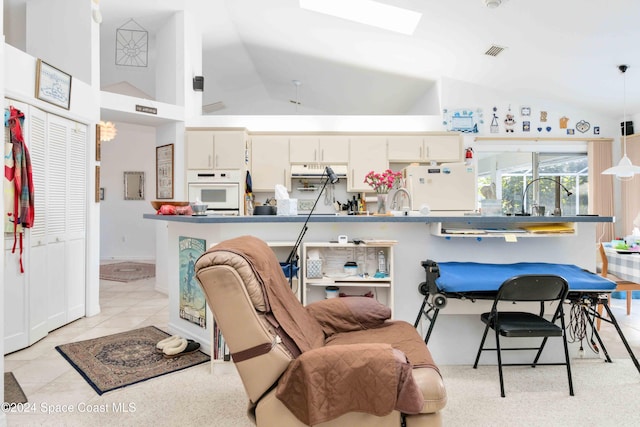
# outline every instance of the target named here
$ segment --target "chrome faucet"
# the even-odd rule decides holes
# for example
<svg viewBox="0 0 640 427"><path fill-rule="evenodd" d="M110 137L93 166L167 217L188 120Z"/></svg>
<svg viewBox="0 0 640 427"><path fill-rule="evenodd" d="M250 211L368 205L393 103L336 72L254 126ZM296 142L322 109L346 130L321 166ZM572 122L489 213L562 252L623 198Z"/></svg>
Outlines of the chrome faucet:
<svg viewBox="0 0 640 427"><path fill-rule="evenodd" d="M412 210L412 201L410 193L404 188L400 187L402 188L398 188L394 195L393 195L391 203L391 210L397 210L397 202L398 194L405 194L408 201L408 210ZM404 209L407 205L403 205L400 209Z"/></svg>

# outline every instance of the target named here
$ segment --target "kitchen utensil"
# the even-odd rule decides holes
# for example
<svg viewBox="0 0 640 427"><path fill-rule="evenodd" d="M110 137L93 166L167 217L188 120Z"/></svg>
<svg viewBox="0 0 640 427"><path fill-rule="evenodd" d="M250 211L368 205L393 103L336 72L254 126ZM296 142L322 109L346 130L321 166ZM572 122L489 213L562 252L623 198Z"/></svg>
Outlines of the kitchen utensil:
<svg viewBox="0 0 640 427"><path fill-rule="evenodd" d="M277 211L277 210L276 206L266 205L262 205L258 206L254 206L253 215L276 215Z"/></svg>

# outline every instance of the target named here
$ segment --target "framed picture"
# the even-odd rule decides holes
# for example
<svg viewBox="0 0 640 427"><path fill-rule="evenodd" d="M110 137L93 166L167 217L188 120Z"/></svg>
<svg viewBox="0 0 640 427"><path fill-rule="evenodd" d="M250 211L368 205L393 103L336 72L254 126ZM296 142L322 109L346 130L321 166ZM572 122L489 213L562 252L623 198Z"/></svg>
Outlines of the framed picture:
<svg viewBox="0 0 640 427"><path fill-rule="evenodd" d="M100 162L101 158L101 128L100 124L96 124L95 131L96 134L95 139L95 149L96 151L95 156L95 160Z"/></svg>
<svg viewBox="0 0 640 427"><path fill-rule="evenodd" d="M99 203L101 199L100 188L100 166L95 166L95 203Z"/></svg>
<svg viewBox="0 0 640 427"><path fill-rule="evenodd" d="M174 145L172 144L156 147L156 199L173 199L174 166Z"/></svg>
<svg viewBox="0 0 640 427"><path fill-rule="evenodd" d="M36 98L50 103L66 109L70 109L70 97L72 76L48 64L38 58L37 63L35 93Z"/></svg>

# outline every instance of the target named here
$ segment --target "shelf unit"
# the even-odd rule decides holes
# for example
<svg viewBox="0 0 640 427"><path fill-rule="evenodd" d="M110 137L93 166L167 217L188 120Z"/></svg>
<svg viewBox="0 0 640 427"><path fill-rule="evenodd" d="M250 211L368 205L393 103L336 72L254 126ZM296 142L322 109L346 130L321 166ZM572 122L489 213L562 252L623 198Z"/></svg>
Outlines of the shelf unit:
<svg viewBox="0 0 640 427"><path fill-rule="evenodd" d="M393 288L394 266L393 251L396 241L365 241L359 244L349 243L344 244L328 242L322 242L304 243L302 251L301 280L302 301L304 305L326 298L326 286L336 286L340 296L353 296L370 295L383 304L391 308L393 314ZM313 269L309 269L309 256L315 254L320 260L322 277L308 276L313 273ZM384 254L387 273L384 277L376 277L378 262L378 254L381 250ZM355 261L358 266L357 275L344 273L344 264L349 261Z"/></svg>
<svg viewBox="0 0 640 427"><path fill-rule="evenodd" d="M516 238L523 237L529 238L544 237L550 237L575 236L577 232L576 224L571 222L514 222L509 224L508 228L489 221L487 223L477 222L471 223L460 221L462 222L435 222L430 224L430 231L432 235L440 237L451 238L506 238L512 236Z"/></svg>

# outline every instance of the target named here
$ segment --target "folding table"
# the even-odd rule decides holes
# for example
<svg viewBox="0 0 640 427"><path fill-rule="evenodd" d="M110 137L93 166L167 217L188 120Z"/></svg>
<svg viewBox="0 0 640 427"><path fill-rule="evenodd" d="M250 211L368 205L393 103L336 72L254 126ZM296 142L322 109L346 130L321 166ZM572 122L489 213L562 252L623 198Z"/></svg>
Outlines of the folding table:
<svg viewBox="0 0 640 427"><path fill-rule="evenodd" d="M428 343L439 313L446 306L448 298L475 300L493 300L500 285L507 279L514 276L528 274L551 274L563 277L569 284L568 302L579 306L582 313L586 315L607 362L612 362L593 321L597 317L603 321L611 323L615 328L639 373L640 365L610 309L606 295L615 289L615 283L598 275L574 265L547 263L528 263L496 264L465 262L438 262L431 260L421 262L426 274L426 281L419 284L419 290L424 299L414 325L416 328L423 316L430 322L424 341ZM600 316L596 311L597 304L603 304L609 318Z"/></svg>

